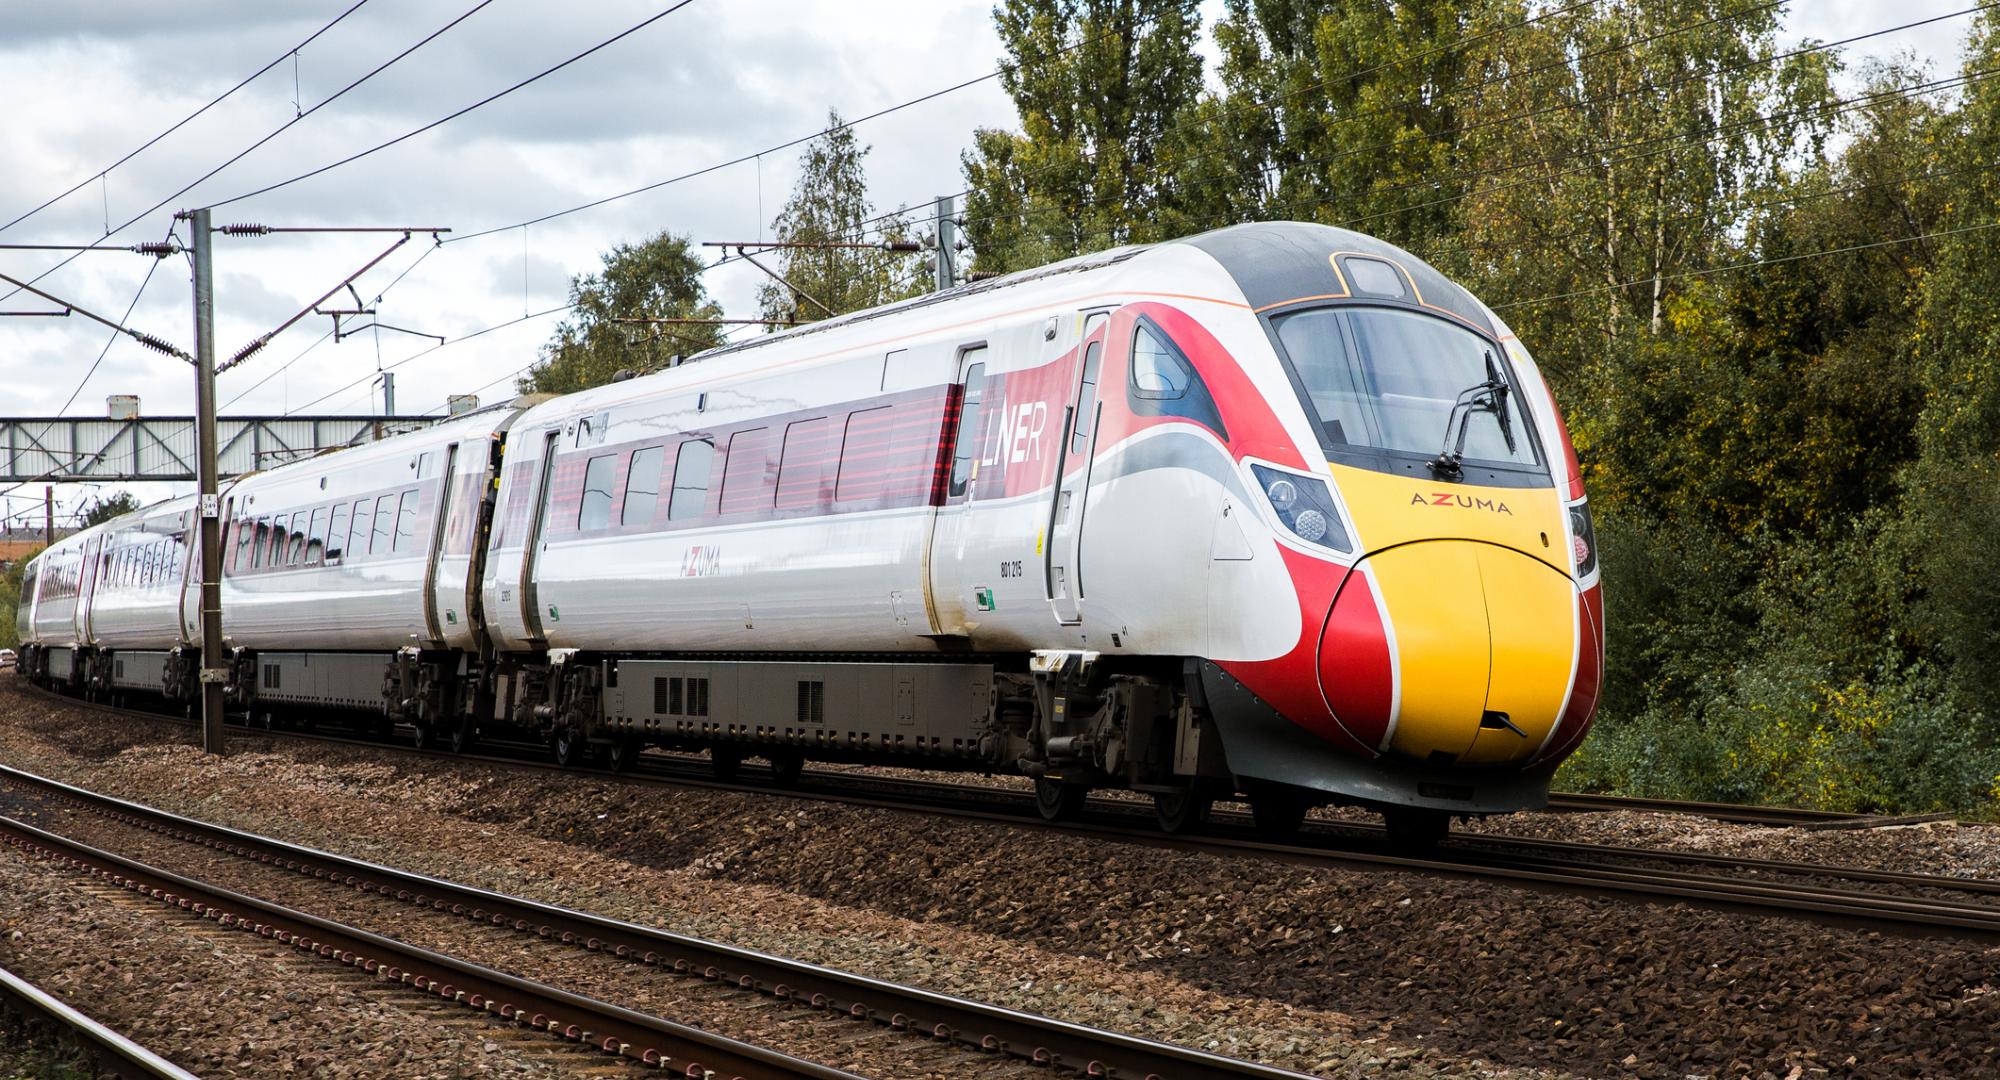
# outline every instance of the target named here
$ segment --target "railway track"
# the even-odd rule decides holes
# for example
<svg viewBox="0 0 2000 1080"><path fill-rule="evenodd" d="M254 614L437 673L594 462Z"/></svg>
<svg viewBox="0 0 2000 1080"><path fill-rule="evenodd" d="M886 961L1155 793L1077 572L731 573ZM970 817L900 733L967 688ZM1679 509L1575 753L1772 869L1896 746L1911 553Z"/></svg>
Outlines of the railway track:
<svg viewBox="0 0 2000 1080"><path fill-rule="evenodd" d="M0 1013L11 1021L1 1026L13 1034L28 1026L59 1033L61 1040L76 1047L93 1076L109 1076L124 1080L198 1080L194 1075L113 1030L10 971L0 967Z"/></svg>
<svg viewBox="0 0 2000 1080"><path fill-rule="evenodd" d="M1228 1077L1249 1080L1299 1080L1302 1074L1025 1013L533 901L319 851L184 817L0 766L0 785L26 790L150 832L427 911L441 912L714 986L840 1015L870 1029L903 1032L915 1043L944 1044L1084 1076L1137 1078ZM430 955L383 954L385 947L415 948L208 886L208 910L236 914L231 904L253 905L236 919L309 940L320 954L397 973L392 977L499 1014L561 1025L559 1031L605 1049L677 1069L688 1061L752 1080L762 1076L847 1077L847 1073L801 1063L819 1071L783 1072L796 1058L765 1062L750 1058L724 1066L722 1052L701 1046L680 1048L664 1061L676 1025L544 986L531 999L512 976ZM0 837L9 834L121 878L153 896L169 895L181 906L203 886L0 816ZM722 1049L742 1056L739 1043Z"/></svg>
<svg viewBox="0 0 2000 1080"><path fill-rule="evenodd" d="M1342 869L1402 871L1496 881L1531 889L1655 902L1687 903L1724 911L1811 919L1844 927L2000 943L2000 882L1717 855L1462 833L1430 853L1414 854L1388 849L1381 828L1361 823L1316 823L1291 842L1277 843L1256 836L1248 814L1220 810L1207 835L1169 836L1158 831L1143 803L1095 796L1078 822L1042 822L1029 794L999 788L811 769L795 784L775 790L792 797L870 807L885 807L1028 828L1059 830L1125 843L1234 856L1253 856ZM616 775L625 782L772 794L773 784L755 782L759 769L727 781L709 776L701 762L647 754L638 770ZM270 732L274 735L362 745L536 771L575 773L542 760L538 747L489 742L477 753L455 755L320 733ZM79 703L51 694L50 698L103 711L160 718L154 714Z"/></svg>

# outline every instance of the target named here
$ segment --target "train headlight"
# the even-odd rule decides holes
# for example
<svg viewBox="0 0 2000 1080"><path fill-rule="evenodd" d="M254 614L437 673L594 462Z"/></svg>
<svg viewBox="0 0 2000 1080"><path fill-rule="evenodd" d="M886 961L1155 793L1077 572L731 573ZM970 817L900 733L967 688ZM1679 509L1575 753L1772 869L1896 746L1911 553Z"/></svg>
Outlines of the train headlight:
<svg viewBox="0 0 2000 1080"><path fill-rule="evenodd" d="M1573 554L1577 578L1587 577L1596 568L1597 560L1593 520L1587 501L1581 501L1569 507Z"/></svg>
<svg viewBox="0 0 2000 1080"><path fill-rule="evenodd" d="M1287 529L1304 541L1346 553L1352 551L1352 544L1341 524L1331 490L1324 480L1287 473L1253 463L1251 469L1278 519Z"/></svg>

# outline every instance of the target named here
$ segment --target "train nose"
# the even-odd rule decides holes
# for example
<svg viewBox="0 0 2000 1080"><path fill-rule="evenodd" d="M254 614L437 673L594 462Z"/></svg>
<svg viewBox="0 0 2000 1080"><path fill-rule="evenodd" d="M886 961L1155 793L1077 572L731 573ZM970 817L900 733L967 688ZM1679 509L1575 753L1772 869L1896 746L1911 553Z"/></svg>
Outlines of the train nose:
<svg viewBox="0 0 2000 1080"><path fill-rule="evenodd" d="M1322 689L1337 720L1357 739L1388 752L1439 764L1499 765L1523 761L1538 752L1566 701L1577 654L1577 591L1569 576L1526 554L1496 544L1459 540L1434 540L1407 544L1370 554L1347 577L1335 599L1321 641L1319 669Z"/></svg>

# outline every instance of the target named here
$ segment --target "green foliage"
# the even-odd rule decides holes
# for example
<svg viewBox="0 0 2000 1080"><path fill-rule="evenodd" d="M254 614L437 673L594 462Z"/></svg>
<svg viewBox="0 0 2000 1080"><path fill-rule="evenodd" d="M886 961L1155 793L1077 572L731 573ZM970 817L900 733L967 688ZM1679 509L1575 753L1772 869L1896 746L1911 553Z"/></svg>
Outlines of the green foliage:
<svg viewBox="0 0 2000 1080"><path fill-rule="evenodd" d="M40 551L37 550L0 568L0 648L18 648L20 643L17 627L17 619L27 563Z"/></svg>
<svg viewBox="0 0 2000 1080"><path fill-rule="evenodd" d="M758 291L764 318L807 322L885 303L921 292L929 283L919 279L920 259L913 255L833 248L782 249L772 257L775 270L797 289L768 280ZM873 218L863 165L870 148L858 143L851 128L844 127L838 113L828 113L829 134L808 144L794 190L773 224L776 240L788 243L846 243L861 239L864 223ZM892 227L883 231L884 240L905 239L906 228Z"/></svg>
<svg viewBox="0 0 2000 1080"><path fill-rule="evenodd" d="M82 527L89 528L115 518L138 510L141 504L138 499L129 492L119 491L108 497L98 499L83 516Z"/></svg>
<svg viewBox="0 0 2000 1080"><path fill-rule="evenodd" d="M522 393L568 393L608 383L622 369L642 373L665 367L674 355L687 355L721 344L719 329L712 325L679 325L657 329L616 320L651 318L719 318L722 309L708 299L699 274L703 264L687 238L664 232L638 244L620 244L604 256L602 272L573 277L569 294L573 309L541 351L541 362L518 382Z"/></svg>
<svg viewBox="0 0 2000 1080"><path fill-rule="evenodd" d="M1203 66L1196 49L1200 34L1197 0L1004 0L995 10L996 25L1010 61L1002 80L1020 115L1021 134L981 128L962 159L968 186L966 231L980 270L1007 271L1130 242L1164 238L1163 217L1174 203L1174 188L1162 164L1162 149L1201 95Z"/></svg>

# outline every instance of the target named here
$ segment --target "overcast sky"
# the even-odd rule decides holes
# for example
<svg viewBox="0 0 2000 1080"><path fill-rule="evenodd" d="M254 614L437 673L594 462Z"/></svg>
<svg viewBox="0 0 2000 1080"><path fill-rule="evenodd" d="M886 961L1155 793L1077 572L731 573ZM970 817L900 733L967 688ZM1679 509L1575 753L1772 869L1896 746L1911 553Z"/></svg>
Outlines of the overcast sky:
<svg viewBox="0 0 2000 1080"><path fill-rule="evenodd" d="M819 130L830 107L854 118L991 71L1000 57L988 0L699 0L531 87L364 160L215 211L217 224L445 226L462 235L512 224L735 158ZM0 224L94 175L314 32L354 0L92 0L83 4L0 0L0 65L6 93L0 136ZM563 304L571 275L595 268L605 248L668 228L707 241L764 236L795 175L796 148L546 223L454 243L423 256L429 237L417 237L357 283L385 323L451 339ZM672 6L668 0L552 4L494 0L448 32L109 239L120 244L162 239L175 209L220 202L326 164L459 110ZM0 235L6 243L92 243L462 14L475 0L377 0L159 144ZM382 408L372 373L396 363L397 412L441 411L448 393L503 399L561 315L544 315L410 359L434 343L391 331L331 342L328 319L310 316L218 382L225 413L372 413ZM77 318L0 318L0 396L6 416L103 415L106 394L136 393L153 416L192 412L190 369L109 332ZM216 239L217 350L225 358L373 257L395 237L306 235ZM878 212L960 190L959 154L976 126L1013 126L1013 109L991 80L860 126ZM1804 0L1792 4L1787 37L1833 40L1969 6L1957 0ZM86 253L37 286L113 319L122 317L154 260L124 253ZM128 325L191 348L190 289L185 261L160 262ZM1949 72L1969 20L1958 18L1856 45L1849 64L1905 51ZM754 315L757 271L737 264L708 274L708 286L732 316ZM0 273L31 279L65 258L48 252L0 251ZM0 301L0 311L47 310L46 303L24 293Z"/></svg>

